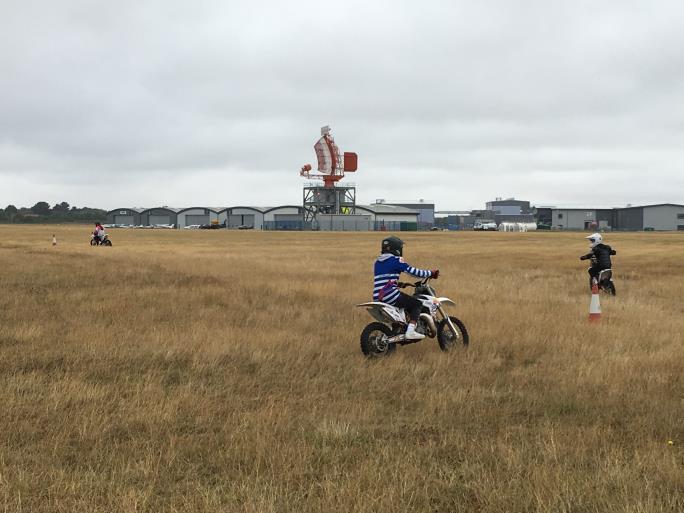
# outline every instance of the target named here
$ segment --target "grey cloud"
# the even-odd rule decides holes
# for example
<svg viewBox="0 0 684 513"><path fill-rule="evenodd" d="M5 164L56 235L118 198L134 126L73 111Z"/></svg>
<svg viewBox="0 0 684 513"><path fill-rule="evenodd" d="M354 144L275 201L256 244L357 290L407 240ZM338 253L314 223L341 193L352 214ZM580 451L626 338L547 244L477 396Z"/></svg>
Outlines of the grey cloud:
<svg viewBox="0 0 684 513"><path fill-rule="evenodd" d="M0 112L0 196L14 202L13 195L27 195L26 203L44 198L18 184L17 174L39 176L57 198L83 203L71 193L86 194L87 188L73 186L99 176L107 181L114 207L132 201L169 204L190 194L194 203L213 203L222 198L204 185L208 179L223 188L224 203L246 196L256 203L278 203L299 200L298 166L314 159L312 146L321 125L331 123L342 148L360 153L361 170L354 179L363 198L431 196L446 208L476 207L492 196L515 194L543 202L570 202L574 194L595 201L684 201L660 183L678 184L684 153L679 148L684 125L684 68L680 50L684 44L680 23L684 7L674 2L404 2L344 2L322 6L317 2L131 2L108 3L70 0L58 3L7 1L0 24ZM659 176L661 180L638 183L643 175ZM267 182L266 190L250 190ZM487 185L475 179L487 175Z"/></svg>

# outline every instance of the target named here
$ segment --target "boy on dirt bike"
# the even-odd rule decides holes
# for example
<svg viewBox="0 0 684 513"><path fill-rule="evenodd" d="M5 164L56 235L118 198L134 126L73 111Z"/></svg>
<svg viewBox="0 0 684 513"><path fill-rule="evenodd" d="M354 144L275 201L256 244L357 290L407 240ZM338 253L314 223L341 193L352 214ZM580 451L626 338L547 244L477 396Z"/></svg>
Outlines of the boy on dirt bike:
<svg viewBox="0 0 684 513"><path fill-rule="evenodd" d="M404 309L408 312L410 320L405 336L407 340L420 340L425 336L416 331L416 324L419 318L422 305L418 299L399 291L398 284L398 279L401 273L405 272L419 278L429 277L437 279L439 275L439 270L424 270L413 267L406 263L402 258L404 242L396 236L391 236L384 239L381 244L381 254L377 259L374 265L374 281L373 300L383 302Z"/></svg>
<svg viewBox="0 0 684 513"><path fill-rule="evenodd" d="M612 249L609 245L603 244L602 234L596 233L586 237L590 242L591 251L587 254L580 257L580 260L592 259L592 264L588 271L590 276L590 285L592 285L594 279L598 280L599 275L601 271L612 268L611 255L616 255L616 251Z"/></svg>
<svg viewBox="0 0 684 513"><path fill-rule="evenodd" d="M93 233L95 239L98 244L102 243L103 239L104 239L105 231L102 225L98 222L96 222L95 225L95 229Z"/></svg>

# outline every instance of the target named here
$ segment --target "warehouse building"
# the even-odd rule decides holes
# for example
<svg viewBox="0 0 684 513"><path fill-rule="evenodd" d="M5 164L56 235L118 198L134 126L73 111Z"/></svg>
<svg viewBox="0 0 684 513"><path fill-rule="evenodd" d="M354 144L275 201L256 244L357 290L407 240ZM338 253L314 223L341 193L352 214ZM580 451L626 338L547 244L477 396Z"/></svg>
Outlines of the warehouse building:
<svg viewBox="0 0 684 513"><path fill-rule="evenodd" d="M123 208L113 209L107 213L106 219L106 223L111 225L126 226L139 226L141 223L141 213L143 209L125 207Z"/></svg>
<svg viewBox="0 0 684 513"><path fill-rule="evenodd" d="M551 208L552 228L557 229L582 230L611 230L628 231L653 230L657 231L684 230L684 205L668 203L660 204L611 208Z"/></svg>
<svg viewBox="0 0 684 513"><path fill-rule="evenodd" d="M184 228L188 226L206 225L219 223L219 212L221 209L214 208L194 207L181 209L177 212L177 222L178 228Z"/></svg>
<svg viewBox="0 0 684 513"><path fill-rule="evenodd" d="M553 221L553 212L554 206L536 206L532 208L535 220L539 226L548 229L552 227Z"/></svg>
<svg viewBox="0 0 684 513"><path fill-rule="evenodd" d="M151 227L158 226L184 228L191 226L216 224L229 229L298 230L369 231L416 231L418 227L418 211L399 206L384 204L363 205L357 205L355 214L326 215L320 214L316 226L304 221L304 207L296 205L288 205L273 207L238 206L225 208L209 207L191 207L180 209L165 207L142 209L125 207L112 210L107 213L107 224L113 226L136 226Z"/></svg>
<svg viewBox="0 0 684 513"><path fill-rule="evenodd" d="M611 230L615 228L614 215L614 209L610 208L597 208L588 207L584 208L551 208L551 218L552 228L558 229L579 230Z"/></svg>
<svg viewBox="0 0 684 513"><path fill-rule="evenodd" d="M517 200L514 198L509 198L505 199L497 198L496 200L487 202L486 205L486 210L494 211L499 214L504 215L509 215L528 214L532 212L529 201Z"/></svg>
<svg viewBox="0 0 684 513"><path fill-rule="evenodd" d="M380 231L417 231L419 226L419 211L398 205L383 203L375 203L367 206L356 205L356 213L361 214L366 213L370 214L375 230ZM434 211L433 213L433 224L434 222Z"/></svg>
<svg viewBox="0 0 684 513"><path fill-rule="evenodd" d="M435 204L430 202L426 202L422 199L415 202L387 202L383 200L377 200L375 204L401 207L417 213L417 221L420 228L427 229L431 228L435 223Z"/></svg>
<svg viewBox="0 0 684 513"><path fill-rule="evenodd" d="M177 217L179 209L164 207L157 207L143 210L140 215L141 220L140 224L144 226L177 226Z"/></svg>
<svg viewBox="0 0 684 513"><path fill-rule="evenodd" d="M534 222L534 214L529 201L519 200L512 198L505 199L497 198L498 199L486 203L486 211L493 211L493 220L498 224L507 222L512 223L517 223L521 222L525 223Z"/></svg>
<svg viewBox="0 0 684 513"><path fill-rule="evenodd" d="M264 225L266 229L279 230L301 230L304 226L304 209L302 206L286 205L288 206L273 207L264 210Z"/></svg>
<svg viewBox="0 0 684 513"><path fill-rule="evenodd" d="M249 206L237 206L225 209L219 213L219 223L224 225L228 228L237 228L241 227L245 228L262 229L264 222L264 209L262 208Z"/></svg>
<svg viewBox="0 0 684 513"><path fill-rule="evenodd" d="M623 231L651 230L660 231L664 231L675 230L684 231L684 205L678 204L667 203L665 204L659 204L620 208L615 209L616 223L616 229Z"/></svg>

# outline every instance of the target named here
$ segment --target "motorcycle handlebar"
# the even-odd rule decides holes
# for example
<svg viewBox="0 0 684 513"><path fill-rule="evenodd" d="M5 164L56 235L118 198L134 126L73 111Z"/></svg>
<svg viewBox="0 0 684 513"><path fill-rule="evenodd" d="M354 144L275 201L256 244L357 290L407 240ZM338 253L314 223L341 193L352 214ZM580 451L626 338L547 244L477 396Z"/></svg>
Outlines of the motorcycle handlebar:
<svg viewBox="0 0 684 513"><path fill-rule="evenodd" d="M431 277L427 277L422 280L420 280L414 283L402 282L397 282L397 285L399 288L414 287L414 288L427 284Z"/></svg>

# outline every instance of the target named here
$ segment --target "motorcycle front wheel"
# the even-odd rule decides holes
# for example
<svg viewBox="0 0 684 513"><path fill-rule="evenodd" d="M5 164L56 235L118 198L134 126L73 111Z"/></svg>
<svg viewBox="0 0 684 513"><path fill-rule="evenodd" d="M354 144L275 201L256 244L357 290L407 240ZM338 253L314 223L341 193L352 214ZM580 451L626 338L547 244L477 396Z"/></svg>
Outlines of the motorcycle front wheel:
<svg viewBox="0 0 684 513"><path fill-rule="evenodd" d="M112 246L112 242L108 239L106 239L103 243L103 245L111 247Z"/></svg>
<svg viewBox="0 0 684 513"><path fill-rule="evenodd" d="M449 317L457 333L453 333L445 318L437 326L438 330L437 337L441 351L448 352L461 343L464 348L468 346L469 342L469 335L465 326L459 319L453 316Z"/></svg>
<svg viewBox="0 0 684 513"><path fill-rule="evenodd" d="M387 357L396 350L396 343L385 343L385 339L392 336L392 330L385 324L378 322L368 324L361 333L360 342L361 352L368 358L376 358Z"/></svg>

